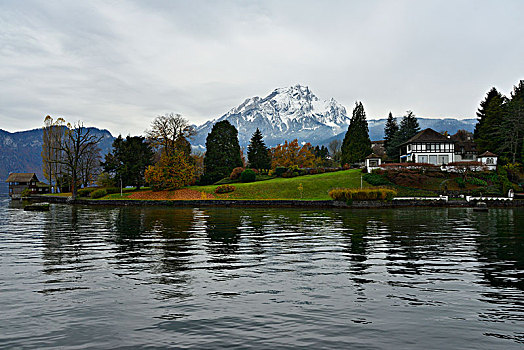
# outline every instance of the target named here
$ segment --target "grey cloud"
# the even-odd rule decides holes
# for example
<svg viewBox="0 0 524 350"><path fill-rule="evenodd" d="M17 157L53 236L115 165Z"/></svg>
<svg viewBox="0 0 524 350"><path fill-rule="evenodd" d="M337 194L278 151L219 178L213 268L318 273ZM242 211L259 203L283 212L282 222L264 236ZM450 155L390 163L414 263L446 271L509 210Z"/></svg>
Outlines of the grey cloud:
<svg viewBox="0 0 524 350"><path fill-rule="evenodd" d="M287 1L74 1L0 1L0 129L18 130L41 126L44 115L64 116L68 120L84 120L86 124L107 128L114 133L142 133L155 115L172 111L184 114L195 124L219 116L248 97L267 94L274 88L298 83L307 84L321 98L334 97L350 109L356 99L363 101L370 118L385 117L390 110L399 115L409 108L424 117L473 117L479 102L493 84L506 94L523 75L524 47L520 43L524 30L519 17L524 8L520 1Z"/></svg>

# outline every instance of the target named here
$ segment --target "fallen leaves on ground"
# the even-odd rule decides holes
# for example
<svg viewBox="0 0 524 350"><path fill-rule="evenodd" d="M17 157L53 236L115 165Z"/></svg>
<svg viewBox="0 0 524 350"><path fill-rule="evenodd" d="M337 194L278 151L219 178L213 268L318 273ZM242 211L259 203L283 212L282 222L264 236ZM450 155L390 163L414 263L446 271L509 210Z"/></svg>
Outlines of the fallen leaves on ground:
<svg viewBox="0 0 524 350"><path fill-rule="evenodd" d="M146 200L191 200L210 199L214 199L214 196L211 194L189 189L179 189L181 190L169 191L143 191L137 192L130 194L127 198L131 199Z"/></svg>

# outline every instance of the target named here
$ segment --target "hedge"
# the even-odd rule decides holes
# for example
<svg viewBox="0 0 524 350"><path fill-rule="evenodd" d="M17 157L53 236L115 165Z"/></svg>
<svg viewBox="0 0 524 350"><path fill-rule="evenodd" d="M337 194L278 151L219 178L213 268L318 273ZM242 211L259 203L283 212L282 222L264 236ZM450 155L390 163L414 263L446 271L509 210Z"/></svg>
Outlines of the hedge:
<svg viewBox="0 0 524 350"><path fill-rule="evenodd" d="M108 193L106 189L98 189L92 192L91 193L91 198L95 199L100 198L101 198L107 195Z"/></svg>
<svg viewBox="0 0 524 350"><path fill-rule="evenodd" d="M391 201L398 193L394 190L382 188L372 189L359 189L339 188L330 190L329 195L333 200L340 201L350 202L354 200L360 201L367 200L382 200Z"/></svg>

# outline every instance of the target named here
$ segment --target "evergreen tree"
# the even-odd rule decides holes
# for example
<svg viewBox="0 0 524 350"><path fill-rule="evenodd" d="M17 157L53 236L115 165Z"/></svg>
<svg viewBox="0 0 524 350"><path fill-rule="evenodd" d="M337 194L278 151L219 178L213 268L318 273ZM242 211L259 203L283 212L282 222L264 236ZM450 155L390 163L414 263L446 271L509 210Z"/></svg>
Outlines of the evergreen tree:
<svg viewBox="0 0 524 350"><path fill-rule="evenodd" d="M396 146L393 141L395 137L399 130L398 124L396 120L393 116L391 112L390 112L387 119L385 126L384 133L385 134L384 141L384 147L386 151L387 155L391 157L395 155L396 151Z"/></svg>
<svg viewBox="0 0 524 350"><path fill-rule="evenodd" d="M392 136L388 143L386 150L387 154L390 159L398 160L400 155L400 145L407 141L418 133L420 129L417 119L412 111L407 111L407 113L402 119L400 125L398 129Z"/></svg>
<svg viewBox="0 0 524 350"><path fill-rule="evenodd" d="M238 130L226 120L216 123L207 137L206 142L206 152L204 158L204 174L201 179L201 183L213 183L225 177L229 176L234 168L243 166L242 162L238 137Z"/></svg>
<svg viewBox="0 0 524 350"><path fill-rule="evenodd" d="M105 156L105 162L102 163L104 171L112 175L116 184L122 182L122 186L135 186L138 190L144 183L144 173L146 168L153 163L153 159L154 153L150 144L141 136L128 136L124 140L120 134L113 142L113 150Z"/></svg>
<svg viewBox="0 0 524 350"><path fill-rule="evenodd" d="M504 96L493 87L487 94L485 99L481 103L477 113L478 121L475 127L474 138L479 154L485 151L498 152L502 139L500 133L500 128L503 123L507 100L508 99Z"/></svg>
<svg viewBox="0 0 524 350"><path fill-rule="evenodd" d="M345 135L342 146L342 153L341 160L342 164L349 164L364 161L365 157L372 153L371 142L369 136L368 124L366 118L364 108L361 102L356 102L355 106L348 130Z"/></svg>
<svg viewBox="0 0 524 350"><path fill-rule="evenodd" d="M420 131L420 127L416 117L412 111L408 111L401 121L399 129L399 136L401 143L405 142L414 136Z"/></svg>
<svg viewBox="0 0 524 350"><path fill-rule="evenodd" d="M499 128L498 136L500 137L500 147L501 155L504 155L511 163L522 162L522 154L524 138L524 80L520 80L519 84L515 86L511 94L511 98L508 103L507 107L507 111L504 115L504 119L502 124Z"/></svg>
<svg viewBox="0 0 524 350"><path fill-rule="evenodd" d="M259 169L271 169L271 160L269 150L264 143L262 133L257 128L250 141L250 143L248 146L248 163L250 168Z"/></svg>

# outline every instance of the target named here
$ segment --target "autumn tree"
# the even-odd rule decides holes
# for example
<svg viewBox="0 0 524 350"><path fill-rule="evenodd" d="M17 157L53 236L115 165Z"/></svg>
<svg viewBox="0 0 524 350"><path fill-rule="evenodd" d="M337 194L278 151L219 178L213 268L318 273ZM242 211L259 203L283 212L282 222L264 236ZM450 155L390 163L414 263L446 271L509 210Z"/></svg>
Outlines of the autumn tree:
<svg viewBox="0 0 524 350"><path fill-rule="evenodd" d="M349 164L364 161L365 157L372 153L371 144L366 116L362 102L356 102L352 117L347 131L342 144L342 152L341 159L343 164Z"/></svg>
<svg viewBox="0 0 524 350"><path fill-rule="evenodd" d="M279 166L288 167L297 166L301 168L315 167L316 158L314 153L314 149L308 142L301 147L296 139L288 143L286 139L283 145L282 143L271 149L271 157L272 161L271 166L273 169Z"/></svg>
<svg viewBox="0 0 524 350"><path fill-rule="evenodd" d="M248 161L249 167L257 169L269 169L271 166L271 159L268 148L264 143L262 134L258 128L257 128L251 139L249 144L247 153L248 157Z"/></svg>
<svg viewBox="0 0 524 350"><path fill-rule="evenodd" d="M204 158L204 174L201 179L201 183L213 183L230 175L233 169L242 166L242 162L237 129L226 120L215 123L206 140L206 152Z"/></svg>
<svg viewBox="0 0 524 350"><path fill-rule="evenodd" d="M49 183L50 191L52 187L57 191L60 187L60 183L62 176L62 166L59 162L62 156L62 154L59 147L63 139L65 128L64 124L65 122L63 118L58 118L55 122L52 117L48 115L44 118L43 137L42 150L41 154L42 158L43 174Z"/></svg>
<svg viewBox="0 0 524 350"><path fill-rule="evenodd" d="M149 166L145 171L145 181L151 186L153 190L174 190L179 189L189 184L192 180L194 175L195 167L193 164L189 163L185 154L176 148L169 152L162 152L160 160L153 166Z"/></svg>

